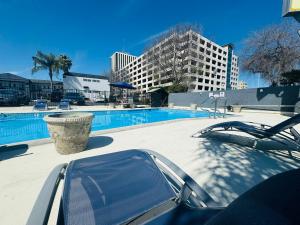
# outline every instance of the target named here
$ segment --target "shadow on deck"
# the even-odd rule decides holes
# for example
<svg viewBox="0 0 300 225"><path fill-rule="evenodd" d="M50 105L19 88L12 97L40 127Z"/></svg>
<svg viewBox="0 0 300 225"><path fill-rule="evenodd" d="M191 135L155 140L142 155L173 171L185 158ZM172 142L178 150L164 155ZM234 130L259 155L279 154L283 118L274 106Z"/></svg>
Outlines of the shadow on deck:
<svg viewBox="0 0 300 225"><path fill-rule="evenodd" d="M17 157L20 157L33 154L34 153L26 153L28 149L28 145L26 144L18 144L20 145L7 146L5 145L0 147L0 161L2 161Z"/></svg>
<svg viewBox="0 0 300 225"><path fill-rule="evenodd" d="M288 147L273 141L266 140L261 140L257 142L255 148L252 147L256 139L246 137L237 135L217 133L216 132L205 138L200 138L193 163L202 163L202 165L197 167L198 169L193 173L193 177L199 180L202 178L201 186L218 202L222 205L227 205L240 195L249 189L272 175L300 167L300 154L296 151L287 151ZM205 177L207 182L202 179Z"/></svg>
<svg viewBox="0 0 300 225"><path fill-rule="evenodd" d="M104 147L111 144L113 142L113 138L106 136L92 136L94 137L90 137L87 145L87 149L86 149L87 151L90 150L98 148Z"/></svg>

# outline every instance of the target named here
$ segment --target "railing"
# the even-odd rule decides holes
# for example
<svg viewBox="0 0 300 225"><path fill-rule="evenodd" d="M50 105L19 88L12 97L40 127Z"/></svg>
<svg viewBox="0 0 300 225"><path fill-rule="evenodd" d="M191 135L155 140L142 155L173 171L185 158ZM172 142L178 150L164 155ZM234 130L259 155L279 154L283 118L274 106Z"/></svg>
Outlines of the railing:
<svg viewBox="0 0 300 225"><path fill-rule="evenodd" d="M209 100L213 101L211 103L212 107L208 109L202 108L201 109L208 112L209 114L209 118L212 118L212 116L215 120L217 117L221 117L225 118L227 111L227 100L224 96L216 95L210 95L205 101ZM224 104L221 106L218 105L221 99L224 100ZM223 109L223 113L218 109L221 108Z"/></svg>
<svg viewBox="0 0 300 225"><path fill-rule="evenodd" d="M86 89L87 90L69 89L55 89L52 93L47 90L46 91L38 90L32 90L26 94L20 95L20 98L14 97L10 94L6 96L0 94L0 103L3 102L7 105L24 105L22 104L33 106L35 100L40 99L44 99L48 101L48 106L56 106L58 102L65 97L66 94L71 93L78 93L85 98L87 106L88 105L108 104L109 102L116 103L121 103L129 99L133 99L134 104L150 104L150 96L146 94L140 94L132 92L122 91L93 91ZM5 103L3 99L7 99Z"/></svg>

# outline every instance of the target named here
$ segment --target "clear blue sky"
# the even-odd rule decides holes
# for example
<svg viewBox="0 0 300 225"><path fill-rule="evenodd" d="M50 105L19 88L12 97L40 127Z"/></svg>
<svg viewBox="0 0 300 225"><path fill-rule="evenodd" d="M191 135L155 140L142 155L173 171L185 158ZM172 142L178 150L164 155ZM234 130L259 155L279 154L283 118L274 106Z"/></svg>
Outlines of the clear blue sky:
<svg viewBox="0 0 300 225"><path fill-rule="evenodd" d="M0 72L12 72L31 78L32 57L38 49L44 52L65 53L73 59L73 71L97 74L109 69L109 58L114 51L126 51L132 54L141 54L147 41L157 34L178 23L193 23L201 25L204 35L220 44L235 43L237 54L243 46L243 40L252 32L265 26L281 22L281 0L171 0L114 0L110 1L96 0L0 0ZM242 73L241 78L249 83L250 87L256 86L258 82L257 77ZM34 77L47 79L47 73L37 73Z"/></svg>

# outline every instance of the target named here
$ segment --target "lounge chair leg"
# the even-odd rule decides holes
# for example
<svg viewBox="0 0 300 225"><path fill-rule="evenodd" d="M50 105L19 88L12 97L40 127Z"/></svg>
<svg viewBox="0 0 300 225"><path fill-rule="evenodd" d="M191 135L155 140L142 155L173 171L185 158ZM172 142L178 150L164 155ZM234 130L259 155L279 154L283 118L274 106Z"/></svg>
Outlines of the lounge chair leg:
<svg viewBox="0 0 300 225"><path fill-rule="evenodd" d="M257 146L257 142L258 144L257 140L255 140L253 146L253 148L256 148Z"/></svg>
<svg viewBox="0 0 300 225"><path fill-rule="evenodd" d="M289 150L287 150L290 157L293 158L293 156L291 150L287 149Z"/></svg>

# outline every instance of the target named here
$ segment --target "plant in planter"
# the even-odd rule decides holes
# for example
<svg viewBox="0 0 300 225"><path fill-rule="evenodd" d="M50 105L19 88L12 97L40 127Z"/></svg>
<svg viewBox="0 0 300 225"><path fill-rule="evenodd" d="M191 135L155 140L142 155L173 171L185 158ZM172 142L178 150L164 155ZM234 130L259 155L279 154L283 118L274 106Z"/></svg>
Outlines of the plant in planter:
<svg viewBox="0 0 300 225"><path fill-rule="evenodd" d="M61 154L70 154L80 152L85 150L88 140L91 129L92 120L94 116L92 113L72 112L74 113L58 113L45 116L44 119L47 123L48 127L51 137L55 144L57 152Z"/></svg>
<svg viewBox="0 0 300 225"><path fill-rule="evenodd" d="M231 105L232 109L233 112L240 113L242 109L242 106L238 103L234 103L236 104Z"/></svg>
<svg viewBox="0 0 300 225"><path fill-rule="evenodd" d="M233 107L234 106L230 105L228 106L227 107L227 111L232 112L233 111Z"/></svg>

